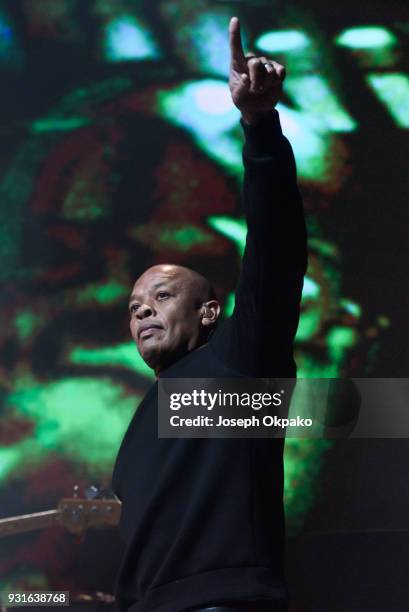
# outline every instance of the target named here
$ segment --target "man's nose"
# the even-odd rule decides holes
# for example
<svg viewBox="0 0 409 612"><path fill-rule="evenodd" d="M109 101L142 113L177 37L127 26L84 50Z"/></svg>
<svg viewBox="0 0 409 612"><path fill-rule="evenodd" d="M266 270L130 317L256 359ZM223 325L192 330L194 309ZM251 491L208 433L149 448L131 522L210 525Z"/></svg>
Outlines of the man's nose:
<svg viewBox="0 0 409 612"><path fill-rule="evenodd" d="M139 319L143 319L147 317L152 316L154 313L153 309L150 305L146 304L142 304L137 310L137 316Z"/></svg>

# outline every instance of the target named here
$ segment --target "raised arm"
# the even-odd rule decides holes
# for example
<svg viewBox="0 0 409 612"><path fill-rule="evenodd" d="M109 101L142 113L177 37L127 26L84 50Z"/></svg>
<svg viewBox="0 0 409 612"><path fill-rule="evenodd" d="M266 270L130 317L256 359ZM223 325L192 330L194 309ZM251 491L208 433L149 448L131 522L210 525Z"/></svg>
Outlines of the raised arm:
<svg viewBox="0 0 409 612"><path fill-rule="evenodd" d="M293 341L298 326L303 279L307 264L306 230L301 197L297 185L295 162L291 146L282 133L278 113L274 108L279 98L285 73L284 67L263 57L245 57L241 45L239 22L234 17L230 24L231 65L230 86L233 101L241 111L245 140L243 153L244 173L243 205L248 228L246 246L236 296L235 309L220 338L219 348L225 361L231 366L247 375L262 377L292 377L296 372L293 357Z"/></svg>

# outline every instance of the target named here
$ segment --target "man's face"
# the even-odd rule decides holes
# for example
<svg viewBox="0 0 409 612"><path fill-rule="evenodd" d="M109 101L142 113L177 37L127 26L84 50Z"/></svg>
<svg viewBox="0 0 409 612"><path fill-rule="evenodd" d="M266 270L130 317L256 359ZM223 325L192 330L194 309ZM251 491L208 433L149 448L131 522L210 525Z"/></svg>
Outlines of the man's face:
<svg viewBox="0 0 409 612"><path fill-rule="evenodd" d="M162 265L148 269L135 283L129 303L131 333L137 345L140 354L147 364L158 372L162 369L200 344L200 340L203 329L203 294L188 269L170 265Z"/></svg>

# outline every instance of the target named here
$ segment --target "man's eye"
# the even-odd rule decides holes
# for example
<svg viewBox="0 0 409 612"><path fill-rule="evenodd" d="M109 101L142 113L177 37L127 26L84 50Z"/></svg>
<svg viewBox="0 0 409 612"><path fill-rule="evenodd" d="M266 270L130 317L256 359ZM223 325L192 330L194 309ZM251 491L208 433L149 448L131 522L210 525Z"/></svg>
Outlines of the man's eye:
<svg viewBox="0 0 409 612"><path fill-rule="evenodd" d="M162 292L158 292L157 297L157 299L163 300L161 299L167 299L169 297L169 293L164 291L160 291Z"/></svg>
<svg viewBox="0 0 409 612"><path fill-rule="evenodd" d="M130 311L131 313L135 313L139 307L139 304L132 304L130 307Z"/></svg>

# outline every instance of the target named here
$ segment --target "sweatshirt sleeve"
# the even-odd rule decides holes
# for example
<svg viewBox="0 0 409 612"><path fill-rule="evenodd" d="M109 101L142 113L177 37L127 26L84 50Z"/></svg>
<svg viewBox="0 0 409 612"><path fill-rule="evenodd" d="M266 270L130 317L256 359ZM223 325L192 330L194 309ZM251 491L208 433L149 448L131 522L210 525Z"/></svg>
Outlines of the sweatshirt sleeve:
<svg viewBox="0 0 409 612"><path fill-rule="evenodd" d="M297 185L296 168L293 152L289 142L282 134L278 112L274 110L261 115L256 125L249 125L241 122L245 136L243 155L244 172L243 205L248 230L240 275L235 295L235 307L232 315L226 323L219 347L220 355L227 364L247 376L262 377L291 377L297 374L293 357L293 343L299 320L303 280L307 265L307 252L306 229L301 196Z"/></svg>

